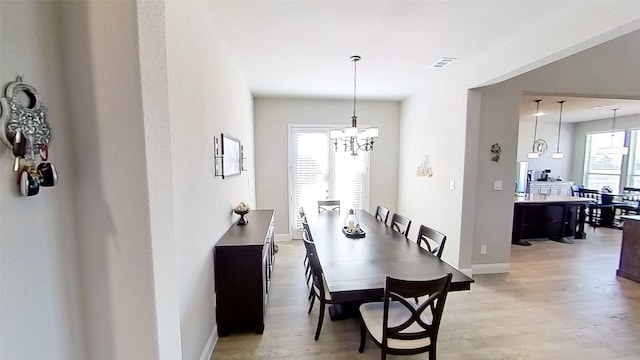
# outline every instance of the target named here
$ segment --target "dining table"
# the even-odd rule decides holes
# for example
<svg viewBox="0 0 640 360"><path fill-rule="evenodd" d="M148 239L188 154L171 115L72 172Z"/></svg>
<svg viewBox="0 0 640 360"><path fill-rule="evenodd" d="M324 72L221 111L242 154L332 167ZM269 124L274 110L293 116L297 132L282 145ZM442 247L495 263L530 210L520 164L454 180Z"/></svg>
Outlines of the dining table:
<svg viewBox="0 0 640 360"><path fill-rule="evenodd" d="M343 232L344 222L346 214L335 213L307 214L309 226L324 275L328 290L334 303L345 304L355 304L383 299L386 276L412 280L421 280L437 278L448 273L452 273L451 291L469 290L474 280L405 236L386 225L364 210L356 210L355 214L360 227L364 233L363 237L353 238ZM332 319L340 318L340 306L334 306L328 308Z"/></svg>

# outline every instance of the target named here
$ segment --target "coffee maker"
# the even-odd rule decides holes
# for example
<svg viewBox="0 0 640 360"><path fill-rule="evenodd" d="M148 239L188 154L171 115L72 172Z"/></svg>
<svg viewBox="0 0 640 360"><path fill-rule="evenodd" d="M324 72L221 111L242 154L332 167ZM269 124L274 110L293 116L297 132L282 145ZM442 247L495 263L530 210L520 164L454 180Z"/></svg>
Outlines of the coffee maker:
<svg viewBox="0 0 640 360"><path fill-rule="evenodd" d="M548 181L549 179L549 175L551 172L551 170L550 169L546 169L540 173L540 179L539 177L538 181Z"/></svg>

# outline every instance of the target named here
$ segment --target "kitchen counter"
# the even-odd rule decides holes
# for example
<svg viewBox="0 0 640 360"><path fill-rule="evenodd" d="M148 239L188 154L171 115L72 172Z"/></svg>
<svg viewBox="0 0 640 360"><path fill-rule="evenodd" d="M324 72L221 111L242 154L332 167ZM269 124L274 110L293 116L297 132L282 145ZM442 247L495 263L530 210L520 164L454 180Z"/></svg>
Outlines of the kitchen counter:
<svg viewBox="0 0 640 360"><path fill-rule="evenodd" d="M617 271L617 275L640 283L640 218L639 214L634 216L622 216L623 224L623 232L620 257L619 267Z"/></svg>
<svg viewBox="0 0 640 360"><path fill-rule="evenodd" d="M532 244L524 239L531 239L546 238L556 241L569 244L574 242L569 238L581 239L586 237L584 230L585 214L585 207L593 200L586 198L562 195L528 194L514 196L514 209L512 233L512 244L527 246Z"/></svg>
<svg viewBox="0 0 640 360"><path fill-rule="evenodd" d="M535 194L519 194L515 196L514 201L516 203L541 204L564 203L581 203L588 204L594 200L586 198L572 196L562 195L551 195L539 194L533 193Z"/></svg>

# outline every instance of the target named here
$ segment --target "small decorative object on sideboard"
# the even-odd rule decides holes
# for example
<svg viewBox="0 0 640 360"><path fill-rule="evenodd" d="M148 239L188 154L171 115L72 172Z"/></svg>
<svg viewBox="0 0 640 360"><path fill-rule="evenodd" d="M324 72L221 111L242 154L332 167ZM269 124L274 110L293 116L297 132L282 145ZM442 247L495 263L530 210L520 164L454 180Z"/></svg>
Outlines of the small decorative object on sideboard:
<svg viewBox="0 0 640 360"><path fill-rule="evenodd" d="M248 223L248 222L244 217L249 211L250 209L249 205L243 202L240 202L233 210L235 213L241 216L237 223L237 225L244 225Z"/></svg>
<svg viewBox="0 0 640 360"><path fill-rule="evenodd" d="M41 187L51 187L57 184L58 177L55 165L48 161L49 155L49 145L51 141L51 129L46 117L46 109L37 90L32 86L23 82L19 75L15 81L9 83L6 88L6 96L0 99L1 112L0 119L0 140L10 148L15 158L13 170L18 173L17 180L21 194L25 196L32 196L38 194Z"/></svg>

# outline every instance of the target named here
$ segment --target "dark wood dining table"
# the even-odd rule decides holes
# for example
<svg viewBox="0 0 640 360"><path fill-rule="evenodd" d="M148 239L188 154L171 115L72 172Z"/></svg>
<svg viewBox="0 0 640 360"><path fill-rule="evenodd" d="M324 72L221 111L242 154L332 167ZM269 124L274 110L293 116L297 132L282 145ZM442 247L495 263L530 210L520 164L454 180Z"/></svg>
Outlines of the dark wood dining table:
<svg viewBox="0 0 640 360"><path fill-rule="evenodd" d="M337 303L360 303L383 298L386 275L407 279L432 279L451 272L453 276L450 291L469 290L474 280L444 261L438 258L403 235L393 230L364 210L355 210L360 226L365 231L365 238L349 238L341 231L346 214L307 214L309 225L316 249L325 277L326 283L333 301Z"/></svg>

